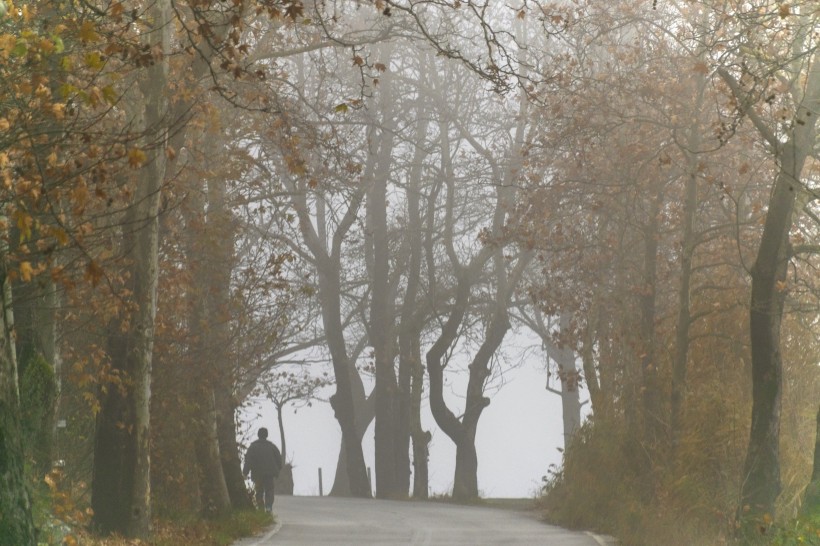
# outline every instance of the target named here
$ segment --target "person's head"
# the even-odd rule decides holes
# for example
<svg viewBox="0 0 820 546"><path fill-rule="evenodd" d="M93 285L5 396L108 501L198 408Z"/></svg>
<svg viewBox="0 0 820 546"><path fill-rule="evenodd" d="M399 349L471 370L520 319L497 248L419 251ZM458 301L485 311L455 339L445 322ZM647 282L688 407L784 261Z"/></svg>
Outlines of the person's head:
<svg viewBox="0 0 820 546"><path fill-rule="evenodd" d="M258 430L258 438L261 439L267 439L268 435L268 431L267 428L263 427Z"/></svg>

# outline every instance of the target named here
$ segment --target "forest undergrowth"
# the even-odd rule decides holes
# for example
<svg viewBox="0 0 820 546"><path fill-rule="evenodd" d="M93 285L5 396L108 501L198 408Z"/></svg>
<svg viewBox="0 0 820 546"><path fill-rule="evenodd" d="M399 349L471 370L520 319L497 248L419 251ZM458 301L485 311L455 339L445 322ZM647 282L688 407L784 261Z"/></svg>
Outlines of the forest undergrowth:
<svg viewBox="0 0 820 546"><path fill-rule="evenodd" d="M689 429L674 451L668 446L651 450L642 445L628 426L605 418L587 421L565 453L563 464L545 476L540 506L548 522L567 527L590 530L614 536L625 546L759 545L795 546L807 544L820 546L820 504L815 497L803 506L810 468L811 450L789 440L799 435L813 439L812 419L786 419L781 451L783 458L783 490L780 496L777 517L766 516L748 527L753 533L740 536L743 508L737 509L745 447L744 420L724 407L725 401L716 393L700 407L713 419L694 419L701 425ZM801 424L800 430L788 430L790 425Z"/></svg>
<svg viewBox="0 0 820 546"><path fill-rule="evenodd" d="M199 513L160 513L154 518L153 531L150 540L130 539L116 535L104 537L97 536L91 529L92 512L89 506L86 486L81 482L73 484L63 480L62 471L58 469L51 472L39 483L32 482L32 499L36 524L38 529L38 546L227 546L239 539L257 534L274 521L269 513L256 510L237 510L218 517L204 517Z"/></svg>

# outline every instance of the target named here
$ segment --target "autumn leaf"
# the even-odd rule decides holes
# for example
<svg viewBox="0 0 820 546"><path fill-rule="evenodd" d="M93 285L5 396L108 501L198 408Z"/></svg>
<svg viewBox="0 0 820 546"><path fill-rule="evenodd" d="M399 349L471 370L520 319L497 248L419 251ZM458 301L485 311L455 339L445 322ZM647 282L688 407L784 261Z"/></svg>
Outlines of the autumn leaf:
<svg viewBox="0 0 820 546"><path fill-rule="evenodd" d="M34 271L32 266L29 261L24 261L20 263L19 270L21 279L26 282L30 282L32 278Z"/></svg>
<svg viewBox="0 0 820 546"><path fill-rule="evenodd" d="M147 156L143 150L137 148L133 148L128 151L127 157L129 165L134 168L138 168L144 164L147 160Z"/></svg>
<svg viewBox="0 0 820 546"><path fill-rule="evenodd" d="M20 234L20 241L23 242L29 240L32 235L32 227L34 223L34 218L26 212L18 209L14 214L16 221L16 225Z"/></svg>
<svg viewBox="0 0 820 546"><path fill-rule="evenodd" d="M108 85L103 87L101 91L103 97L108 103L112 105L116 103L118 99L118 94L114 89L112 85Z"/></svg>
<svg viewBox="0 0 820 546"><path fill-rule="evenodd" d="M92 261L87 265L85 275L86 279L91 282L92 286L96 286L99 282L103 275L103 270L96 262Z"/></svg>
<svg viewBox="0 0 820 546"><path fill-rule="evenodd" d="M349 108L347 104L345 103L339 103L334 109L335 112L340 113L345 113L347 112Z"/></svg>
<svg viewBox="0 0 820 546"><path fill-rule="evenodd" d="M786 3L779 5L779 7L778 12L780 17L783 18L788 17L791 13L790 5Z"/></svg>
<svg viewBox="0 0 820 546"><path fill-rule="evenodd" d="M8 59L11 52L15 45L17 40L15 36L11 34L2 34L0 37L0 56L4 59Z"/></svg>
<svg viewBox="0 0 820 546"><path fill-rule="evenodd" d="M54 237L55 237L60 245L64 245L68 244L69 240L68 235L64 229L60 228L56 228L53 232Z"/></svg>
<svg viewBox="0 0 820 546"><path fill-rule="evenodd" d="M102 60L101 55L97 52L90 52L85 57L85 62L86 66L94 70L98 70L102 68L104 64Z"/></svg>
<svg viewBox="0 0 820 546"><path fill-rule="evenodd" d="M95 42L100 38L96 30L94 23L88 20L83 22L79 31L79 37L81 41L85 43L91 42Z"/></svg>

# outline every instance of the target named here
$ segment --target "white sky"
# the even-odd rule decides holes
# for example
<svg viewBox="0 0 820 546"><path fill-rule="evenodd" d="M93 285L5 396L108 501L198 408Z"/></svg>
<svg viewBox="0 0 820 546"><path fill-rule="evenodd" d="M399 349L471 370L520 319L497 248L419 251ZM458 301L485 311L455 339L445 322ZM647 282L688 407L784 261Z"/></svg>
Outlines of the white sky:
<svg viewBox="0 0 820 546"><path fill-rule="evenodd" d="M492 395L492 402L484 411L479 422L477 437L479 491L482 497L532 497L536 495L550 464L560 465L563 440L561 405L560 397L545 390L546 374L540 353L532 352L524 364L505 373L506 384ZM288 457L294 465L294 494L299 495L315 495L319 494L318 469L322 468L324 493L328 494L333 482L341 434L328 402L319 402L310 407L300 408L294 415L292 407L284 413ZM422 411L424 429L431 431L429 482L431 495L449 494L452 488L455 459L455 447L448 437L437 428L425 399ZM244 439L254 438L258 427L265 426L270 430L272 441L280 445L274 405L266 400L257 400L242 413ZM363 442L364 456L375 481L373 427L372 422ZM453 392L464 392L456 384ZM586 392L581 392L582 401L587 398ZM466 381L466 375L458 381Z"/></svg>

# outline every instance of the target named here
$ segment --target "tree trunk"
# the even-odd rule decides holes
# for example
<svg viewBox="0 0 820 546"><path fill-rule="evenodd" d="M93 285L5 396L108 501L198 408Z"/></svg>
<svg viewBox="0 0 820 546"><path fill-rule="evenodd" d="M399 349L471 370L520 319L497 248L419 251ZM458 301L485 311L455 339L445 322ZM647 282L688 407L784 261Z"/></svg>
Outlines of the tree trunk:
<svg viewBox="0 0 820 546"><path fill-rule="evenodd" d="M581 410L580 393L578 388L581 375L577 368L575 351L565 346L557 346L551 341L549 329L545 327L539 313L538 318L539 332L546 347L548 356L557 363L559 379L561 383L561 391L556 390L548 386L548 390L561 396L564 440L564 450L568 448L574 435L581 426ZM566 312L560 314L559 323L561 332L565 332L569 329L571 317ZM593 385L597 388L597 378L593 376Z"/></svg>
<svg viewBox="0 0 820 546"><path fill-rule="evenodd" d="M650 202L649 219L643 233L644 250L641 294L640 299L640 337L643 351L639 358L641 363L643 415L644 430L643 439L646 447L651 448L657 445L661 437L662 423L657 363L655 351L655 330L658 244L661 207L663 196L663 187L659 184Z"/></svg>
<svg viewBox="0 0 820 546"><path fill-rule="evenodd" d="M37 431L32 439L34 444L26 447L31 450L36 470L42 478L51 470L53 462L53 454L56 437L57 407L59 398L61 363L56 345L57 331L55 316L58 298L53 280L45 278L32 282L19 281L12 286L14 305L15 331L15 343L21 377L23 378L24 368L28 360L36 356L42 357L52 370L54 379L54 396L49 402L42 420L36 424Z"/></svg>
<svg viewBox="0 0 820 546"><path fill-rule="evenodd" d="M477 453L475 445L475 431L469 431L465 430L459 438L453 440L456 444L456 463L454 475L454 482L452 495L454 500L459 501L471 501L479 498L477 474L478 474L478 462Z"/></svg>
<svg viewBox="0 0 820 546"><path fill-rule="evenodd" d="M683 216L683 235L681 253L679 297L675 339L675 349L672 366L670 437L672 449L676 451L681 433L683 406L685 398L687 365L689 350L689 333L692 321L690 308L691 304L690 291L691 293L692 263L695 248L694 233L694 222L697 203L697 181L696 162L693 155L689 153L689 171L686 182Z"/></svg>
<svg viewBox="0 0 820 546"><path fill-rule="evenodd" d="M482 343L469 367L469 375L464 414L459 432L455 437L451 437L457 447L457 458L454 479L453 496L455 500L469 500L478 498L477 468L478 464L475 446L475 439L478 422L483 411L490 403L490 399L484 396L484 387L489 375L491 359L502 343L510 326L505 307L506 297L498 296L501 301L491 320Z"/></svg>
<svg viewBox="0 0 820 546"><path fill-rule="evenodd" d="M407 285L401 310L399 329L399 395L400 399L398 431L400 444L396 454L400 456L409 452L408 433L412 437L413 453L413 498L428 499L429 489L428 448L431 436L421 425L421 404L424 381L424 369L421 356L421 342L422 316L418 300L420 290L423 243L421 212L421 177L424 159L427 155L424 146L417 146L409 173L406 198L408 215L407 232L410 253L406 276ZM427 136L429 121L426 111L421 110L418 115L418 124L415 142L423 142ZM409 470L409 460L402 458L397 463L402 490L407 491L409 487L409 475L403 469Z"/></svg>
<svg viewBox="0 0 820 546"><path fill-rule="evenodd" d="M133 299L137 307L130 317L126 333L113 332L112 367L123 372L128 381L123 392L118 388L109 388L104 397L97 423L92 491L93 524L104 533L116 532L131 538L146 538L151 532L150 465L150 411L151 373L158 265L158 218L161 188L166 170L165 144L167 140L166 97L168 57L164 56L149 68L140 86L143 92L147 163L142 169L133 204L126 216L125 229L134 229L124 237L124 249L131 252L131 276ZM147 33L149 41L163 54L168 54L171 28L169 4L158 2L149 7L150 19L154 25L153 31Z"/></svg>
<svg viewBox="0 0 820 546"><path fill-rule="evenodd" d="M0 310L0 333L2 337L0 344L0 546L33 546L37 544L36 533L32 516L32 508L24 473L24 460L19 398L17 365L12 333L13 321L11 291L6 272L6 258L7 248L5 243L0 242L0 294L2 306Z"/></svg>
<svg viewBox="0 0 820 546"><path fill-rule="evenodd" d="M805 161L815 142L816 113L820 105L820 68L814 62L807 78L807 87L804 100L795 113L795 121L789 141L778 150L779 170L770 199L757 257L751 272L752 280L750 314L750 328L752 363L752 421L741 492L741 511L753 516L768 514L774 516L775 502L780 490L779 436L782 388L782 355L780 349L780 329L786 290L786 278L790 250L789 234L793 221L796 194L802 190L800 178Z"/></svg>
<svg viewBox="0 0 820 546"><path fill-rule="evenodd" d="M819 406L816 421L816 437L814 453L813 471L811 477L811 481L816 483L816 482L820 481L820 408Z"/></svg>
<svg viewBox="0 0 820 546"><path fill-rule="evenodd" d="M217 409L217 430L223 474L233 509L251 509L253 504L247 489L244 477L241 470L241 462L237 440L236 413L236 405L231 392L218 389L215 393L215 401Z"/></svg>
<svg viewBox="0 0 820 546"><path fill-rule="evenodd" d="M236 449L236 441L224 447L219 444L218 425L219 415L215 400L216 391L232 393L234 388L234 373L230 349L230 285L234 262L234 232L231 213L226 204L225 181L210 179L207 183L208 206L206 216L206 266L202 278L207 311L204 321L207 334L206 351L200 360L206 364L206 375L213 380L206 394L212 412L208 412L212 417L207 424L209 446L207 453L209 458L208 465L212 470L206 473L205 479L213 481L209 486L213 494L205 508L212 507L212 514L217 515L228 513L232 505L223 469L221 453L222 449ZM233 420L234 411L225 416ZM219 153L214 149L214 158Z"/></svg>
<svg viewBox="0 0 820 546"><path fill-rule="evenodd" d="M810 481L807 487L801 509L801 513L806 516L810 517L820 512L820 409L819 407L816 419L816 436L815 440L813 470Z"/></svg>
<svg viewBox="0 0 820 546"><path fill-rule="evenodd" d="M366 431L375 416L375 405L373 400L364 398L364 392L363 385L359 385L361 388L361 394L354 388L354 405L356 417L357 441L360 446ZM333 485L330 492L330 496L343 497L351 496L352 492L349 478L347 470L347 453L343 440L340 445ZM357 373L353 379L359 379L359 384L361 382Z"/></svg>
<svg viewBox="0 0 820 546"><path fill-rule="evenodd" d="M340 302L341 290L339 278L340 265L337 261L331 269L335 275L320 269L319 276L320 296L324 300L322 307L323 320L337 384L336 392L331 398L331 405L342 430L342 443L345 451L347 475L349 480L351 496L370 498L372 495L361 444L361 436L358 430L352 387L351 373L358 373L350 369L352 365L348 360L343 333Z"/></svg>
<svg viewBox="0 0 820 546"><path fill-rule="evenodd" d="M283 417L283 404L276 404L277 417L277 421L280 435L280 441L281 453L283 462L287 462L287 457L286 442L284 426Z"/></svg>
<svg viewBox="0 0 820 546"><path fill-rule="evenodd" d="M373 179L367 202L368 238L372 240L371 299L369 332L371 344L374 349L375 371L375 450L376 496L380 498L396 498L407 494L398 490L397 464L398 431L396 427L398 388L394 363L393 328L394 313L389 290L389 252L387 226L387 171L392 138L382 136L381 140L377 174Z"/></svg>
<svg viewBox="0 0 820 546"><path fill-rule="evenodd" d="M208 517L214 517L227 514L231 508L231 502L223 472L223 468L218 439L216 410L214 396L212 390L205 394L205 399L198 399L199 414L202 421L195 439L199 472L199 488L201 496L201 504L204 515Z"/></svg>
<svg viewBox="0 0 820 546"><path fill-rule="evenodd" d="M691 291L693 258L697 242L695 228L697 204L698 154L701 148L701 132L700 121L706 86L706 77L702 72L696 72L694 76L695 88L694 120L689 129L686 151L687 176L685 180L683 211L683 229L681 247L680 281L678 302L679 306L675 337L675 346L672 367L670 430L670 438L673 451L677 450L682 427L682 417L686 393L686 377L689 352L689 333L692 322L691 311Z"/></svg>
<svg viewBox="0 0 820 546"><path fill-rule="evenodd" d="M342 448L345 453L345 465L351 495L368 498L372 496L361 444L356 404L365 397L359 375L347 352L342 319L341 296L341 254L344 238L355 221L364 196L364 190L360 187L354 192L347 210L328 244L326 233L326 219L324 215L323 196L317 196L317 220L318 232L314 227L307 203L307 189L297 188L294 183L292 190L292 203L299 219L299 227L306 246L315 259L318 277L318 292L322 315L322 322L336 380L336 393L329 399L342 433Z"/></svg>
<svg viewBox="0 0 820 546"><path fill-rule="evenodd" d="M582 341L580 353L582 364L584 382L586 383L592 409L593 418L598 415L604 416L606 410L604 402L605 399L603 389L607 386L603 385L596 368L595 353L594 349L595 345L595 341L598 335L598 326L601 322L599 318L599 304L594 300L588 313L586 323L582 335Z"/></svg>

